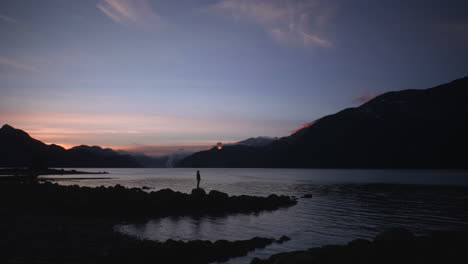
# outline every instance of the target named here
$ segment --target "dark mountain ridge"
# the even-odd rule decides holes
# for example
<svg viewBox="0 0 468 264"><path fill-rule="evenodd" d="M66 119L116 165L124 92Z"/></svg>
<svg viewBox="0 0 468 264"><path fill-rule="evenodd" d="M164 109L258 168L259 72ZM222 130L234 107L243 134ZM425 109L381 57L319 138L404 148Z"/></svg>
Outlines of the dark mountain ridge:
<svg viewBox="0 0 468 264"><path fill-rule="evenodd" d="M97 146L80 146L74 147L68 150L54 144L48 145L31 137L25 132L19 129L16 129L6 124L0 130L0 167L30 167L34 168L55 167L140 167L142 166L129 155L123 155L116 152L111 149L103 149Z"/></svg>
<svg viewBox="0 0 468 264"><path fill-rule="evenodd" d="M468 90L468 76L448 83L424 90L407 90L385 93L358 107L345 109L335 114L323 117L310 126L300 130L293 134L275 141L265 146L227 146L220 150L214 148L196 153L184 159L179 165L183 167L268 167L299 168L468 168L465 152L468 148Z"/></svg>
<svg viewBox="0 0 468 264"><path fill-rule="evenodd" d="M265 146L277 140L277 138L268 137L264 137L258 136L260 137L252 137L238 142L233 144L238 144L250 146Z"/></svg>

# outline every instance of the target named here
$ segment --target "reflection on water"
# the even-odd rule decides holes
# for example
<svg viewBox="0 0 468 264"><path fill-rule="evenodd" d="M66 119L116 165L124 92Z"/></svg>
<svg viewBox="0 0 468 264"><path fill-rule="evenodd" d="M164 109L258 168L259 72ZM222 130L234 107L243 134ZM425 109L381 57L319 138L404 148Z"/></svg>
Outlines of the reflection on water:
<svg viewBox="0 0 468 264"><path fill-rule="evenodd" d="M273 193L300 196L310 193L314 197L310 199L300 199L297 205L289 208L249 215L241 214L218 217L168 217L153 219L145 223L129 223L116 226L117 230L143 238L163 241L168 239L183 240L201 239L214 241L220 239L234 240L247 239L257 236L278 238L283 235L291 237L290 241L281 245L275 244L254 252L245 257L230 260L230 263L248 263L253 256L266 257L277 252L296 250L327 244L340 244L356 238L370 238L387 227L402 226L420 234L433 230L449 229L453 230L468 229L468 211L465 206L468 201L468 173L460 171L392 171L358 170L286 170L264 169L203 169L201 186L207 190L217 189L231 194L267 195ZM77 184L91 186L121 184L130 187L148 186L156 189L169 188L187 193L196 185L195 174L196 170L190 169L111 169L113 179L101 180L65 181L61 184ZM443 182L450 185L438 185Z"/></svg>

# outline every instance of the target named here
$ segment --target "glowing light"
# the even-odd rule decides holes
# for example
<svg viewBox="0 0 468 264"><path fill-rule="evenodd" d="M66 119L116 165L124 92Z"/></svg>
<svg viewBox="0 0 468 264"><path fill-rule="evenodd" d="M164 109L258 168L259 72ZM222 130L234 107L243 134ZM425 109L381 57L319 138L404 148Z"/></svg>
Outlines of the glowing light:
<svg viewBox="0 0 468 264"><path fill-rule="evenodd" d="M216 146L218 150L222 149L223 145L222 142L218 142Z"/></svg>

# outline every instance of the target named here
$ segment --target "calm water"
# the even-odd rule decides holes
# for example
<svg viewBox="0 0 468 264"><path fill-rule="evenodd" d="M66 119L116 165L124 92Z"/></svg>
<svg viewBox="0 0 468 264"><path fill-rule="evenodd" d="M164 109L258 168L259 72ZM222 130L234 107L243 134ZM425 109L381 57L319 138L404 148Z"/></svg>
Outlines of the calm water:
<svg viewBox="0 0 468 264"><path fill-rule="evenodd" d="M255 256L264 258L278 252L297 250L328 244L342 244L357 238L372 238L377 233L388 227L403 226L421 235L431 230L468 230L468 171L386 170L327 170L305 169L201 169L202 178L201 187L208 191L214 189L234 195L244 194L266 196L272 193L299 196L312 193L313 199L300 199L296 206L271 212L246 215L239 214L220 217L169 217L153 219L145 223L136 224L128 223L115 226L118 231L144 238L164 241L168 239L183 240L201 239L214 241L220 239L232 240L249 239L255 236L272 237L289 236L292 240L281 245L274 244L268 247L251 253L246 257L231 259L228 263L248 263ZM84 186L106 186L119 184L129 187L138 187L147 186L155 190L166 188L188 193L196 186L195 169L87 169L91 171L110 171L112 179L94 180L63 180L60 184L76 184Z"/></svg>

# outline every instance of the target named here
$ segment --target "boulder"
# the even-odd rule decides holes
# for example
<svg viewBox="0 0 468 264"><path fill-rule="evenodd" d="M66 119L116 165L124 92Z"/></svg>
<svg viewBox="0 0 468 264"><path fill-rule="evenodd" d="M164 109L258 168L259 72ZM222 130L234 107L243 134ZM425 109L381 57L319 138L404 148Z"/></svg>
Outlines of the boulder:
<svg viewBox="0 0 468 264"><path fill-rule="evenodd" d="M315 258L311 255L306 252L296 252L294 253L281 256L273 263L276 264L310 264L314 262Z"/></svg>
<svg viewBox="0 0 468 264"><path fill-rule="evenodd" d="M202 198L207 196L207 195L204 189L200 188L194 188L196 189L192 189L191 193L191 197L194 198Z"/></svg>
<svg viewBox="0 0 468 264"><path fill-rule="evenodd" d="M282 243L290 240L290 238L284 235L280 237L277 241L277 243L282 244Z"/></svg>
<svg viewBox="0 0 468 264"><path fill-rule="evenodd" d="M370 247L371 243L369 240L363 239L356 239L349 242L348 243L348 248L352 249L353 250L360 250L367 249Z"/></svg>
<svg viewBox="0 0 468 264"><path fill-rule="evenodd" d="M374 242L389 242L408 241L414 239L414 235L408 230L404 228L391 228L379 234L374 238Z"/></svg>
<svg viewBox="0 0 468 264"><path fill-rule="evenodd" d="M219 191L213 190L211 191L210 191L208 195L209 197L209 198L213 199L218 200L228 199L229 197L230 196L226 193L221 192Z"/></svg>

